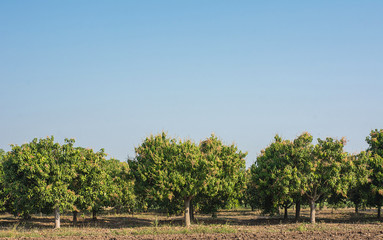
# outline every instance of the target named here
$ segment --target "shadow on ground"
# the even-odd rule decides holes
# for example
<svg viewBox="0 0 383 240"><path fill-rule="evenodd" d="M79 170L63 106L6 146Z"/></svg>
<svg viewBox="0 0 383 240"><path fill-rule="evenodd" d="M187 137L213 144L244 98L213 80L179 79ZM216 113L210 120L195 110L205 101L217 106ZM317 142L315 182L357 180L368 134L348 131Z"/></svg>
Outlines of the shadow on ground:
<svg viewBox="0 0 383 240"><path fill-rule="evenodd" d="M131 228L157 226L183 226L183 216L168 217L163 214L153 213L146 213L135 215L104 215L99 217L96 221L91 218L83 216L78 218L76 227L83 228L103 228L110 229ZM209 215L197 215L194 223L206 225L212 225L225 224L237 226L277 225L284 224L309 223L309 218L306 212L299 220L296 222L292 214L289 219L285 220L279 216L270 217L260 215L259 212L253 212L249 210L237 211L226 211L220 211L217 218L214 218ZM319 223L351 223L366 224L373 223L378 221L374 212L367 212L356 214L351 211L340 211L334 212L330 210L318 211L318 216L316 220ZM52 229L54 226L54 218L51 216L33 216L31 220L21 220L10 215L2 215L0 218L0 229L19 229L17 228L30 229L36 228L43 229ZM62 216L61 222L61 226L66 227L73 227L72 219L70 215Z"/></svg>

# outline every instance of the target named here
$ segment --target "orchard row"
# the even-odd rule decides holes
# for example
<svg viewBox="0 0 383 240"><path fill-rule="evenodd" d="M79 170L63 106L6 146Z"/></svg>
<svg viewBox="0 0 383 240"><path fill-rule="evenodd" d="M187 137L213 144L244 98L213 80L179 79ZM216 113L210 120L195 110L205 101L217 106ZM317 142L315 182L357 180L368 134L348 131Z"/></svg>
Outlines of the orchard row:
<svg viewBox="0 0 383 240"><path fill-rule="evenodd" d="M304 133L293 140L285 140L277 135L272 143L262 151L250 169L246 170L245 163L246 153L240 151L234 144L225 146L220 139L213 135L197 144L189 140L177 140L164 133L148 137L136 149L136 157L125 162L106 158L103 149L96 153L91 149L74 147L74 140L68 138L63 145L54 142L54 138L36 139L20 146L12 145L12 150L7 153L0 151L0 209L26 219L34 213L55 213L55 227L60 228L60 214L64 211L73 211L73 223L76 224L78 212L91 211L95 219L98 212L107 207L113 208L118 212L142 211L151 208L161 209L169 214L184 214L186 227L190 225L194 212L215 213L222 208L248 203L252 208L262 209L264 213L274 213L283 207L287 219L287 209L294 204L296 205L296 218L299 218L301 204L310 204L310 221L315 224L315 207L318 202L338 203L348 201L354 202L356 210L362 206L378 207L378 218L383 201L383 130L373 130L366 139L369 149L356 155L351 155L343 151L345 139L336 140L331 138L319 139L316 145L312 143L313 139L309 133Z"/></svg>

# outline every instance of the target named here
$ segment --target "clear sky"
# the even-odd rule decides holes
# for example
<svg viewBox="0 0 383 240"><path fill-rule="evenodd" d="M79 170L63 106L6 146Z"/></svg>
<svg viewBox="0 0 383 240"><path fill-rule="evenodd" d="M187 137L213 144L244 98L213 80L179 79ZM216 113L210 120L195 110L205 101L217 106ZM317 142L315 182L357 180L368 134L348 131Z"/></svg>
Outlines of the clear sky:
<svg viewBox="0 0 383 240"><path fill-rule="evenodd" d="M259 152L271 142L276 133L290 140L306 130L316 138L348 138L346 150L353 153L366 149L365 138L372 129L383 127L383 1L252 1L205 1L95 1L24 1L2 0L0 6L0 148L10 150L9 144L22 144L33 139L54 135L60 143L65 138L75 138L77 145L96 149L104 148L110 157L126 160L127 156L134 157L134 150L148 135L166 131L172 136L192 139L198 142L209 136L213 132L228 144L235 142L242 151L248 151L247 167L254 162Z"/></svg>

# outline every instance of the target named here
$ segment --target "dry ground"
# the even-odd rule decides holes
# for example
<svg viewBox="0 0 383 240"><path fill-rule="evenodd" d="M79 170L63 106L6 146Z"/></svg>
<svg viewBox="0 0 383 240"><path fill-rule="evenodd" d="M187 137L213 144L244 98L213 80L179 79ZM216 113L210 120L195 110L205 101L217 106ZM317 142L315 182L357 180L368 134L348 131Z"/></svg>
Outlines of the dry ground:
<svg viewBox="0 0 383 240"><path fill-rule="evenodd" d="M97 221L92 221L89 215L79 215L78 223L76 227L71 224L71 215L63 215L61 229L57 230L53 229L54 221L52 216L33 216L32 221L22 221L10 215L0 215L0 239L14 238L19 239L117 239L217 239L383 239L383 223L377 220L375 210L362 211L359 215L354 214L352 209L342 209L338 210L324 209L317 213L317 224L313 225L308 222L308 209L302 209L302 218L298 223L291 219L285 221L280 217L272 217L262 216L258 211L243 210L228 210L219 212L217 218L212 218L207 215L196 215L197 222L189 229L182 226L182 216L168 217L162 214L148 213L143 213L131 215L125 215L108 214L100 216ZM293 209L289 214L293 215Z"/></svg>

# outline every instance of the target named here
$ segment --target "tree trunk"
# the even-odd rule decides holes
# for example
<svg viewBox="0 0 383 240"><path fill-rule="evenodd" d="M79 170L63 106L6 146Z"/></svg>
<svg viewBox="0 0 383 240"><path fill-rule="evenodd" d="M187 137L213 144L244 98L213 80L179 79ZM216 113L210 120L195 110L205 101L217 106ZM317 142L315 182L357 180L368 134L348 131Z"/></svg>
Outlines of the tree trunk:
<svg viewBox="0 0 383 240"><path fill-rule="evenodd" d="M60 227L60 211L59 207L56 207L55 210L55 229L59 229Z"/></svg>
<svg viewBox="0 0 383 240"><path fill-rule="evenodd" d="M184 213L185 221L185 225L186 227L190 227L191 223L190 218L190 202L192 198L193 197L185 197L184 201L185 205L185 215Z"/></svg>
<svg viewBox="0 0 383 240"><path fill-rule="evenodd" d="M287 220L288 218L288 207L286 204L284 207L284 220Z"/></svg>
<svg viewBox="0 0 383 240"><path fill-rule="evenodd" d="M93 221L97 221L97 211L96 210L92 210L92 217Z"/></svg>
<svg viewBox="0 0 383 240"><path fill-rule="evenodd" d="M300 217L301 206L301 202L299 201L296 202L296 207L295 220L298 221Z"/></svg>
<svg viewBox="0 0 383 240"><path fill-rule="evenodd" d="M313 224L315 224L315 206L316 208L315 204L315 201L312 199L310 199L310 222Z"/></svg>
<svg viewBox="0 0 383 240"><path fill-rule="evenodd" d="M377 215L378 219L381 219L381 207L379 204L378 209L378 217Z"/></svg>
<svg viewBox="0 0 383 240"><path fill-rule="evenodd" d="M77 225L77 216L78 212L77 211L73 211L73 225Z"/></svg>
<svg viewBox="0 0 383 240"><path fill-rule="evenodd" d="M251 206L251 211L254 211L254 206Z"/></svg>
<svg viewBox="0 0 383 240"><path fill-rule="evenodd" d="M358 214L359 212L359 205L357 204L355 204L355 213Z"/></svg>

